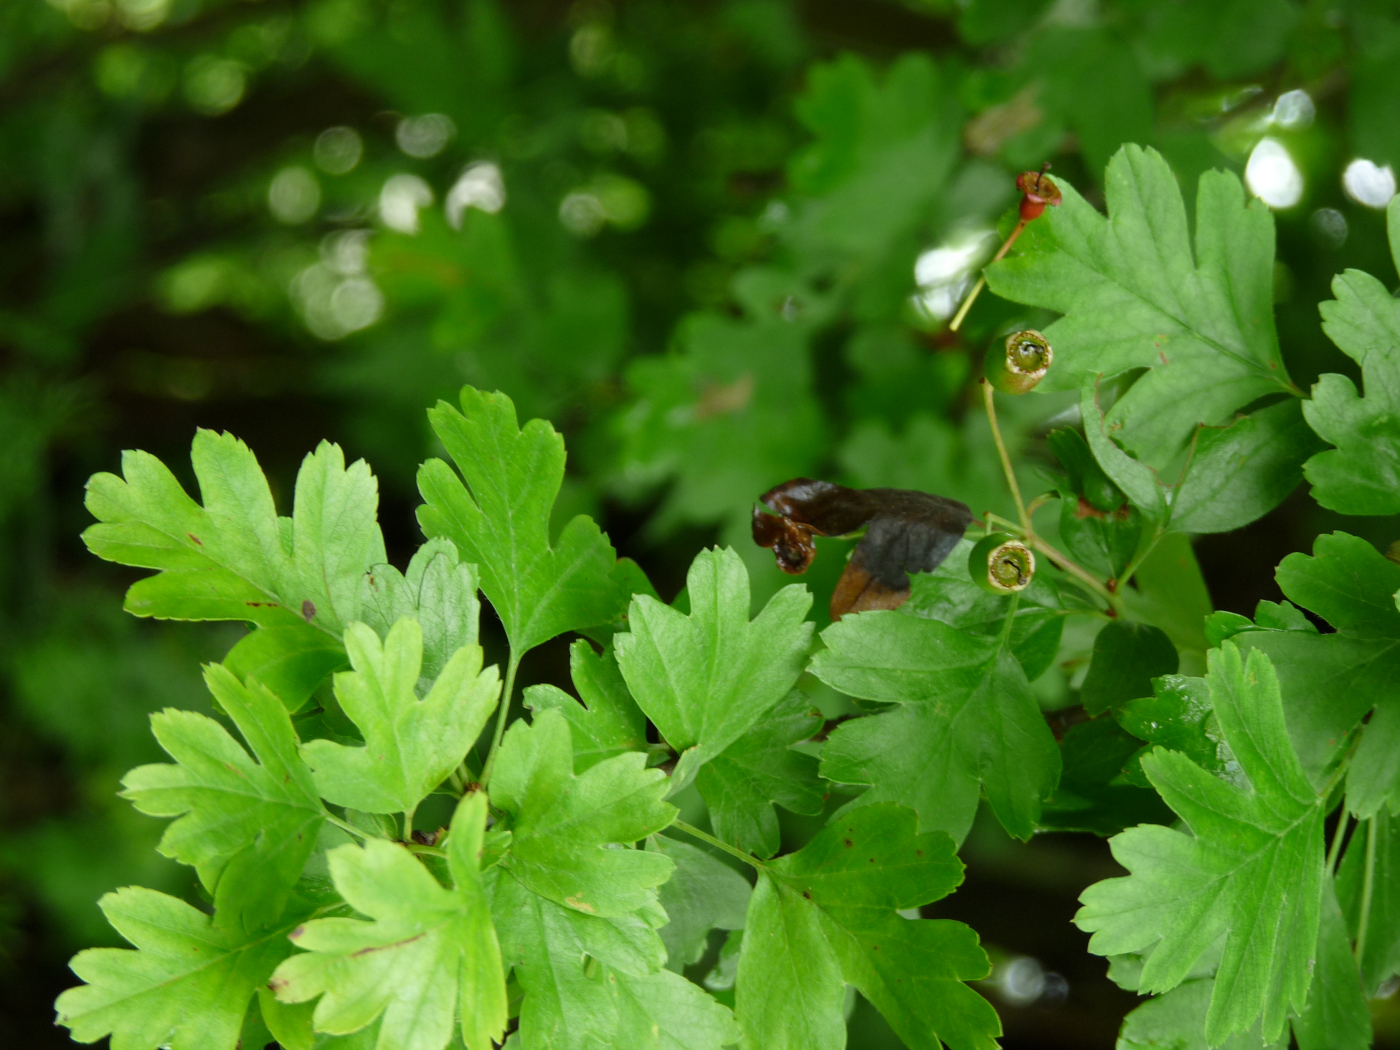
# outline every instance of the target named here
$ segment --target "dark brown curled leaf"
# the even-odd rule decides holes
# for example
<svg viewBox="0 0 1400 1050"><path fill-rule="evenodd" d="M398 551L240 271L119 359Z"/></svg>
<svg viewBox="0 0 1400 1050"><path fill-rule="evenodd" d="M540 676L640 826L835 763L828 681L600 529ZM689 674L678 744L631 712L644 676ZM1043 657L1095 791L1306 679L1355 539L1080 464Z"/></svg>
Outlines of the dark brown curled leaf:
<svg viewBox="0 0 1400 1050"><path fill-rule="evenodd" d="M754 507L753 534L756 544L773 550L780 568L795 575L806 571L815 555L814 536L841 536L866 528L866 534L857 545L833 593L830 610L833 621L848 612L898 608L910 594L909 573L933 571L958 543L973 518L969 508L959 501L908 489L853 489L823 481L796 477L770 490L760 500L773 514Z"/></svg>

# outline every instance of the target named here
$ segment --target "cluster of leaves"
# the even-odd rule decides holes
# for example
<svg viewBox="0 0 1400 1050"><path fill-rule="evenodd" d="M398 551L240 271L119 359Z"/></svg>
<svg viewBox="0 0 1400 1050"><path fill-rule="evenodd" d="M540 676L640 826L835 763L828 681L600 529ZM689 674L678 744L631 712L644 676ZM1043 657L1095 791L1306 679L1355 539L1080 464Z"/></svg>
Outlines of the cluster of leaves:
<svg viewBox="0 0 1400 1050"><path fill-rule="evenodd" d="M854 985L910 1047L992 1048L1001 1028L993 1007L967 985L989 973L988 957L967 925L918 916L962 881L957 853L982 799L1013 837L1056 828L1104 833L1127 875L1090 886L1076 919L1122 986L1154 997L1125 1021L1124 1044L1275 1046L1290 1027L1302 1050L1370 1045L1366 997L1400 969L1389 816L1400 812L1400 711L1394 693L1400 569L1364 541L1338 532L1279 566L1286 603L1201 617L1199 646L1181 621L1194 599L1164 596L1158 578L1193 566L1182 532L1242 525L1268 511L1307 473L1334 507L1365 513L1376 497L1367 457L1400 457L1382 399L1400 306L1374 294L1326 305L1329 330L1364 365L1367 397L1327 375L1305 416L1329 436L1369 415L1366 449L1281 435L1272 419L1305 414L1280 362L1260 275L1269 269L1272 223L1229 176L1203 176L1194 249L1174 178L1158 154L1129 146L1109 163L1107 219L1066 187L1065 205L990 275L995 288L1058 309L1056 384L1081 389L1086 435L1065 430L1053 443L1067 471L1051 494L1095 528L1067 534L1073 550L1095 548L1112 580L1096 580L1022 522L1022 536L1052 559L1023 594L985 594L955 556L917 578L904 608L847 615L814 638L805 586L781 589L752 620L749 574L733 549L703 551L689 568L684 604L667 606L586 516L549 530L564 471L563 439L540 419L520 427L510 399L468 388L429 416L453 463L431 459L419 472L425 543L404 574L382 563L373 475L329 444L305 458L290 518L280 518L253 454L232 436L200 432L192 456L202 502L191 500L160 461L139 452L89 483L89 548L106 559L161 571L131 585L127 610L163 619L241 619L253 627L205 677L217 707L240 730L242 745L214 717L171 709L152 717L156 737L175 762L129 772L123 792L141 812L172 818L160 850L195 869L213 914L153 890L125 889L103 898L103 912L135 949L89 949L72 963L85 984L59 997L59 1020L86 1042L109 1034L125 1050L257 1043L484 1050L507 1039L522 1047L844 1047L844 986ZM1057 741L1030 686L1056 661L1071 617L1099 624L1078 697L1084 717ZM527 651L570 630L585 635L571 650L576 698L550 685L525 691L531 719L509 719L517 669ZM796 689L803 672L874 709L827 730ZM843 799L814 838L782 857L774 805L813 815ZM479 588L500 618L510 645L503 682L476 642ZM680 821L668 798L698 794L711 831ZM415 826L415 815L435 795L447 820L434 831ZM1099 405L1103 381L1132 371L1106 415ZM1351 273L1338 279L1339 296L1375 280ZM711 929L731 931L717 957L708 949ZM1221 424L1262 397L1288 398ZM679 972L707 958L702 987ZM1204 653L1204 678L1177 672ZM1324 824L1340 805L1330 852Z"/></svg>
<svg viewBox="0 0 1400 1050"><path fill-rule="evenodd" d="M11 241L0 332L0 523L26 553L0 568L9 638L1 669L23 730L11 748L55 741L84 779L77 797L104 800L120 770L155 759L143 716L152 708L198 706L200 660L220 660L242 689L252 679L294 711L291 750L313 773L310 803L246 812L219 846L198 823L165 840L165 853L192 866L224 932L300 901L389 920L336 889L325 855L359 832L402 839L381 817L452 823L445 801L485 778L496 733L465 743L423 728L433 746L373 798L333 795L334 768L361 784L367 748L406 748L396 720L325 683L362 672L399 621L416 621L423 639L416 698L475 642L479 585L513 642L505 679L530 647L567 630L587 632L574 649L574 692L532 686L535 713L558 708L569 724L576 773L624 752L660 761L723 842L767 863L784 845L777 808L812 816L897 805L915 810L920 832L966 833L980 799L1017 836L1038 829L1094 831L1172 820L1143 744L1177 749L1206 770L1244 783L1212 710L1206 653L1229 638L1275 665L1291 739L1310 779L1342 772L1353 813L1367 823L1334 865L1340 912L1323 901L1320 942L1339 967L1337 928L1354 940L1373 993L1388 973L1390 565L1361 540L1321 539L1315 557L1294 556L1279 569L1295 604L1338 630L1318 635L1292 604L1262 606L1248 624L1211 610L1186 537L1256 520L1299 482L1341 514L1395 514L1393 408L1384 400L1397 343L1386 283L1352 271L1339 279L1326 331L1365 374L1328 377L1300 400L1283 371L1271 302L1331 262L1295 227L1275 268L1272 224L1227 176L1193 177L1205 167L1240 163L1262 134L1283 137L1307 171L1308 205L1332 203L1334 144L1395 164L1394 11L1386 3L1062 4L905 0L918 17L895 25L948 30L934 60L846 58L802 67L827 49L786 0L577 6L571 22L545 31L507 4L323 0L15 5L0 15L0 136L17 162L0 179ZM969 358L926 308L940 291L915 285L914 262L929 245L951 244L1006 203L1008 173L1053 159L1083 191L1032 229L969 321L968 346L1016 321L1053 328L1059 362L1045 388L1062 398L1001 405L1022 486L1038 421L1071 408L1057 435L1059 521L1037 529L1107 586L1111 599L1043 564L1016 606L972 590L955 553L900 612L851 618L810 663L797 591L749 622L750 598L762 605L782 578L741 536L751 498L801 472L939 492L1009 515L986 420L962 408ZM236 441L197 439L195 505L150 456L94 488L94 551L159 571L127 606L139 615L229 620L231 634L145 633L48 568L46 473L107 454L71 434L128 406L84 400L113 389L182 414L187 402L327 389L352 438L373 448L387 493L411 488L412 466L437 439L452 450L466 485L430 464L422 524L432 538L402 573L386 564L373 513L373 477L327 445L313 456L289 519L281 520ZM103 888L132 880L183 893L181 872L150 854L156 824L104 801L84 801L82 817L9 829L0 860L88 944L111 935L95 927L89 903ZM567 488L484 475L470 429L491 412L479 402L422 426L422 405L469 380L580 431ZM651 843L679 866L657 892L670 921L657 931L674 970L714 953L710 926L736 933L707 981L727 1003L749 891L703 851L663 834ZM605 493L642 502L654 536L682 523L718 528L746 564L705 555L698 583L670 610L589 525L557 527ZM493 158L507 206L415 207L416 234L374 220L388 181L409 173L444 204L467 163ZM564 952L597 958L580 998L601 1029L584 1039L645 1042L614 980L656 975L579 936ZM1209 951L1124 1037L1201 1031L1217 961ZM814 1014L834 1041L840 1009L830 1004L840 977L876 1003L911 1045L910 1023L843 947L824 958ZM156 721L179 770L215 751L257 780L249 767L275 761L244 735L256 759L231 739L180 744L217 724L200 714ZM151 140L207 143L214 136L236 152L181 184L145 166ZM129 344L201 349L79 354L102 322L135 323L127 306L155 287L159 325ZM396 151L383 111L449 116L457 137L435 158ZM268 217L268 187L297 168L319 186L321 211L301 224ZM202 786L160 772L127 784L144 812L191 813ZM326 296L383 293L384 320L351 334L326 324ZM1306 84L1322 105L1311 129L1270 124L1273 85ZM268 1025L291 1046L312 1007L281 1002L265 988L245 1023ZM312 144L328 122L355 125L363 155L338 175ZM222 354L229 312L274 349L228 365ZM1127 139L1151 140L1183 178L1184 207L1152 154L1103 163ZM1301 334L1312 317L1282 327L1289 365L1301 383L1318 355ZM461 858L420 852L446 892L469 896ZM806 699L835 689L856 697L828 727ZM811 586L824 595L839 556L817 559ZM161 912L154 925L195 931L196 913ZM127 899L131 918L116 919L134 937L148 898ZM660 346L677 315L670 353L628 360L634 350ZM489 897L502 848L478 861ZM687 862L706 876L704 895L683 890ZM237 701L202 698L205 711L236 717ZM69 386L74 370L104 369L100 383ZM1366 582L1330 599L1320 579ZM894 4L861 10L862 24L899 14ZM524 449L553 456L537 425ZM1040 710L1064 707L1055 738Z"/></svg>

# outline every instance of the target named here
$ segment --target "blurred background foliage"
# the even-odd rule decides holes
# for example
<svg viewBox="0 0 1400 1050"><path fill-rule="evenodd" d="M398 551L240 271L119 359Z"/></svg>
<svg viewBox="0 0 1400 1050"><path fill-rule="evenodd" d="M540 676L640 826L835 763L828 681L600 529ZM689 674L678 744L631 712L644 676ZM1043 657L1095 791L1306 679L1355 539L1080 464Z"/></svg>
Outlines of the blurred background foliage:
<svg viewBox="0 0 1400 1050"><path fill-rule="evenodd" d="M423 409L465 383L509 393L523 417L548 416L567 434L571 461L559 517L592 512L669 598L700 545L732 542L749 561L759 602L781 582L770 558L747 541L748 512L757 494L792 475L929 490L1007 513L988 431L971 395L983 348L1001 332L1045 320L986 294L958 334L945 322L991 250L1018 171L1046 163L1097 202L1104 161L1125 141L1152 143L1171 160L1189 200L1202 169L1234 168L1278 213L1276 296L1287 367L1304 387L1321 371L1355 371L1322 335L1315 306L1343 267L1390 276L1381 217L1400 163L1400 5L1392 0L164 0L10 0L0 5L0 426L0 900L0 1028L26 1046L67 1044L49 1009L74 948L114 940L93 903L105 889L134 882L188 894L189 874L153 852L162 827L114 797L120 774L157 754L144 716L159 707L207 708L197 666L228 648L225 631L140 623L119 612L123 573L82 553L82 481L140 446L180 470L195 426L232 430L250 443L284 494L302 455L327 436L370 461L380 479L389 549L401 564L416 543L414 468L435 450ZM1096 839L1048 835L1022 847L985 828L968 841L969 883L953 900L1000 960L987 992L1004 1012L1009 1046L1109 1046L1131 998L1110 986L1068 922L1079 889L1113 870ZM1298 494L1249 530L1196 545L1215 606L1245 612L1276 593L1272 566L1336 523ZM1008 429L1031 492L1044 489L1046 422L1070 406L1050 396L1007 404ZM898 1046L871 1009L853 1005L852 1047ZM842 560L832 540L808 577L823 607ZM543 651L525 680L564 679L564 641ZM1395 523L1375 520L1360 527L1388 544ZM1072 658L1051 691L1073 683Z"/></svg>

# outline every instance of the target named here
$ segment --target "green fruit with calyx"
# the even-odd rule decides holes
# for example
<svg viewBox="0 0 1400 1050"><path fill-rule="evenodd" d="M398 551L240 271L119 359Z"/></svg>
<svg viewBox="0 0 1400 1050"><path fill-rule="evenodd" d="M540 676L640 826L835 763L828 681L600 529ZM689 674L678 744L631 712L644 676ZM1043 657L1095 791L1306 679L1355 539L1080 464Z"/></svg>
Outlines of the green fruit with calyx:
<svg viewBox="0 0 1400 1050"><path fill-rule="evenodd" d="M1035 570L1034 554L1027 545L1005 533L994 533L988 535L975 545L969 557L969 571L975 582L985 590L995 594L1012 594L1025 589L1032 581Z"/></svg>
<svg viewBox="0 0 1400 1050"><path fill-rule="evenodd" d="M1011 333L1006 339L1004 353L988 352L985 364L986 379L998 390L1013 395L1026 393L1035 387L1048 371L1053 361L1053 351L1045 337L1037 331L1029 329Z"/></svg>

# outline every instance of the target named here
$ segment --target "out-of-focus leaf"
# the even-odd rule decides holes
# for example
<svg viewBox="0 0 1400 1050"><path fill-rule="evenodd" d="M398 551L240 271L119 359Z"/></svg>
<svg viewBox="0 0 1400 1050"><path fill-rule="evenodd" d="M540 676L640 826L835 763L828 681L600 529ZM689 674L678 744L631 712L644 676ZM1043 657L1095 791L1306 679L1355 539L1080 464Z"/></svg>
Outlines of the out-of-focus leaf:
<svg viewBox="0 0 1400 1050"><path fill-rule="evenodd" d="M655 849L670 858L676 866L674 873L660 889L660 902L670 920L659 930L666 947L668 968L678 973L685 967L701 960L710 929L742 930L750 892L749 883L733 869L697 847L665 836L658 836L649 841L648 849Z"/></svg>

